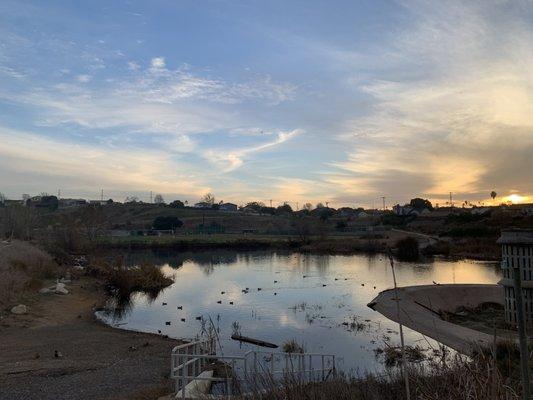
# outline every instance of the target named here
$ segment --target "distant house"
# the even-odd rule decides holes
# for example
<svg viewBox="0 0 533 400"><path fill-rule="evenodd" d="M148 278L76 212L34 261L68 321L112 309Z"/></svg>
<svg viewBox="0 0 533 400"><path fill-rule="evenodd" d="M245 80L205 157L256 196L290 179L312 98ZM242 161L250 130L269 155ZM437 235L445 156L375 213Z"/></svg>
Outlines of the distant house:
<svg viewBox="0 0 533 400"><path fill-rule="evenodd" d="M431 211L427 208L416 208L409 205L406 205L402 206L398 204L394 206L393 205L393 210L396 215L403 216L423 216L431 214Z"/></svg>
<svg viewBox="0 0 533 400"><path fill-rule="evenodd" d="M4 199L2 203L2 201L0 201L0 207L7 207L15 205L24 205L24 201L22 200L16 200Z"/></svg>
<svg viewBox="0 0 533 400"><path fill-rule="evenodd" d="M212 204L205 202L201 202L194 204L194 206L193 207L197 209L212 209Z"/></svg>
<svg viewBox="0 0 533 400"><path fill-rule="evenodd" d="M87 201L84 199L70 199L66 198L64 199L59 199L59 208L63 209L70 208L75 208L83 206L87 204Z"/></svg>
<svg viewBox="0 0 533 400"><path fill-rule="evenodd" d="M350 207L342 207L337 210L338 215L342 217L349 217L356 216L360 211L357 210Z"/></svg>
<svg viewBox="0 0 533 400"><path fill-rule="evenodd" d="M220 211L231 212L235 212L238 210L238 206L236 204L230 203L223 203L219 205L219 209Z"/></svg>
<svg viewBox="0 0 533 400"><path fill-rule="evenodd" d="M473 207L470 211L471 214L476 215L483 215L488 213L493 210L489 207Z"/></svg>
<svg viewBox="0 0 533 400"><path fill-rule="evenodd" d="M89 204L92 205L102 205L102 206L113 203L113 200L111 199L107 200L89 200Z"/></svg>

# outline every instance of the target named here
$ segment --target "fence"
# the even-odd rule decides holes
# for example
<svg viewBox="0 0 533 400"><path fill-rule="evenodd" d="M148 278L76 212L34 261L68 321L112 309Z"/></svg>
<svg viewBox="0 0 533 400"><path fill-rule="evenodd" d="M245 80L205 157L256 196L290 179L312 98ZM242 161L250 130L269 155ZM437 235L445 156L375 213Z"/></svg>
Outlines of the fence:
<svg viewBox="0 0 533 400"><path fill-rule="evenodd" d="M290 353L259 351L249 351L241 356L228 356L216 355L214 340L202 340L178 346L172 350L171 361L171 378L175 379L175 390L182 399L186 398L186 386L194 380L216 382L223 384L226 396L238 393L242 394L251 390L250 385L254 385L266 383L270 386L280 384L287 378L301 383L327 380L335 371L335 355L310 353ZM225 373L220 376L198 376L210 364L218 362L220 367Z"/></svg>

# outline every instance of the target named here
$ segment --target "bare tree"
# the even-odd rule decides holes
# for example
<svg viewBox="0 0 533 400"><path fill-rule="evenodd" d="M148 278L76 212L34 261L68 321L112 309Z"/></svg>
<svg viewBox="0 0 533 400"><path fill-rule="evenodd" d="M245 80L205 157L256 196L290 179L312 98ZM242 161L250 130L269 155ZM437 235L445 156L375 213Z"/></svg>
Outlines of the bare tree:
<svg viewBox="0 0 533 400"><path fill-rule="evenodd" d="M13 205L3 209L0 215L0 232L3 236L16 238L24 240L28 240L32 239L33 233L39 222L39 215L33 207L25 207L21 205Z"/></svg>
<svg viewBox="0 0 533 400"><path fill-rule="evenodd" d="M202 198L201 202L211 206L215 203L215 196L211 193L206 193Z"/></svg>
<svg viewBox="0 0 533 400"><path fill-rule="evenodd" d="M165 203L163 196L160 194L156 194L154 198L154 203L160 205Z"/></svg>

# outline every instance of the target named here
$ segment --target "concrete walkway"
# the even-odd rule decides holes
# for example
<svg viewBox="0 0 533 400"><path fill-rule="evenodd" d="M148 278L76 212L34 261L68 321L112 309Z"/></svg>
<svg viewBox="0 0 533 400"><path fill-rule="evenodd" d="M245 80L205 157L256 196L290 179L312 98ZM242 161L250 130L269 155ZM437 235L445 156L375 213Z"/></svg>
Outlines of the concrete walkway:
<svg viewBox="0 0 533 400"><path fill-rule="evenodd" d="M459 306L473 308L483 303L489 302L503 304L503 287L496 285L466 284L449 284L445 285L427 285L398 288L400 303L400 314L398 315L394 288L380 293L368 306L390 319L436 340L464 354L469 355L479 346L490 346L494 340L493 336L442 320L437 313L441 311L455 312Z"/></svg>

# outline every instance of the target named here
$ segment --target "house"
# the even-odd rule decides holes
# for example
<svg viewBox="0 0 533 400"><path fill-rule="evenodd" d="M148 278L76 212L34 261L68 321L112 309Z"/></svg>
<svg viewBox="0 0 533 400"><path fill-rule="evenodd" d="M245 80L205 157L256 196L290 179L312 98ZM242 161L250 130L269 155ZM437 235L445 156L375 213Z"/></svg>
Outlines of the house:
<svg viewBox="0 0 533 400"><path fill-rule="evenodd" d="M488 213L493 210L489 207L473 207L470 211L471 214L476 215L481 215L488 214Z"/></svg>
<svg viewBox="0 0 533 400"><path fill-rule="evenodd" d="M219 205L219 209L220 211L229 212L235 212L238 210L238 206L236 204L230 203L223 203Z"/></svg>
<svg viewBox="0 0 533 400"><path fill-rule="evenodd" d="M2 201L0 201L0 207L7 207L17 205L24 205L24 201L22 200L15 200L5 199Z"/></svg>
<svg viewBox="0 0 533 400"><path fill-rule="evenodd" d="M213 205L209 203L205 202L201 202L194 204L194 206L193 207L197 209L212 209Z"/></svg>
<svg viewBox="0 0 533 400"><path fill-rule="evenodd" d="M72 199L67 198L63 199L59 199L59 209L75 208L83 206L87 204L87 201L84 199Z"/></svg>
<svg viewBox="0 0 533 400"><path fill-rule="evenodd" d="M402 206L398 204L396 204L393 208L394 213L399 216L425 216L431 214L431 211L427 208L416 208L409 205L406 205Z"/></svg>
<svg viewBox="0 0 533 400"><path fill-rule="evenodd" d="M89 204L92 205L100 205L102 206L113 203L113 200L111 199L107 200L89 200Z"/></svg>

